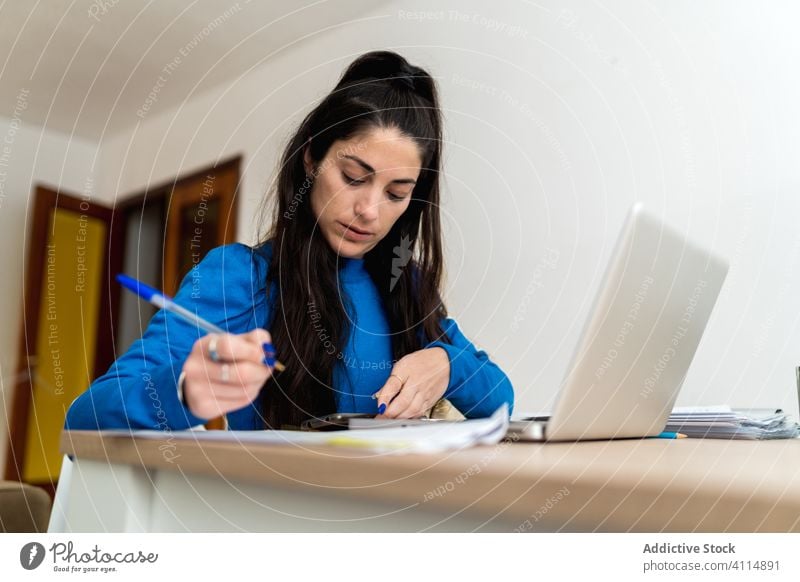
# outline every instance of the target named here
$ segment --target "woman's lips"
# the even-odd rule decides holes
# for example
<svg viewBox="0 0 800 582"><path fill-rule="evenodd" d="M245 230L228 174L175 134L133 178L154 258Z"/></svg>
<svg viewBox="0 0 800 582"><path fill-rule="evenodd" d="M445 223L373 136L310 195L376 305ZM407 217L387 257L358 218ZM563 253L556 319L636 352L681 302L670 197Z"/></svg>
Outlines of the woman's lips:
<svg viewBox="0 0 800 582"><path fill-rule="evenodd" d="M344 231L343 232L344 237L350 240L355 241L361 241L370 239L373 235L369 232L357 230L355 227L350 227L340 222L338 224L343 227Z"/></svg>

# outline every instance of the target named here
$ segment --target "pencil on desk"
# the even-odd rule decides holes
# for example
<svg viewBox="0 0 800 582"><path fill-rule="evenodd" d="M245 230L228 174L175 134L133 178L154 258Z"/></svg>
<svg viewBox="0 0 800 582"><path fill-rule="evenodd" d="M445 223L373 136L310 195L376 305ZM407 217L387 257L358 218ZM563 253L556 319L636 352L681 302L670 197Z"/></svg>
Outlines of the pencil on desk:
<svg viewBox="0 0 800 582"><path fill-rule="evenodd" d="M682 433L672 432L663 432L652 438L673 439L687 438L687 435Z"/></svg>

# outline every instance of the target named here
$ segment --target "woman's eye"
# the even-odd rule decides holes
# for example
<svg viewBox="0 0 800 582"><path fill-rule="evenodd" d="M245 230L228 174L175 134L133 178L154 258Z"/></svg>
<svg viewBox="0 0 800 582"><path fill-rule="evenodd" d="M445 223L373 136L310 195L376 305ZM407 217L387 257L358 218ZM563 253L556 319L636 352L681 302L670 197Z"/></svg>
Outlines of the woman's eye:
<svg viewBox="0 0 800 582"><path fill-rule="evenodd" d="M367 180L354 178L350 176L347 173L343 172L341 174L344 181L352 186L357 186L365 183ZM406 196L396 195L388 191L387 193L391 201L396 202L400 202L406 198Z"/></svg>
<svg viewBox="0 0 800 582"><path fill-rule="evenodd" d="M348 184L353 185L359 185L364 183L364 180L360 180L358 179L352 178L345 173L342 173L343 178Z"/></svg>

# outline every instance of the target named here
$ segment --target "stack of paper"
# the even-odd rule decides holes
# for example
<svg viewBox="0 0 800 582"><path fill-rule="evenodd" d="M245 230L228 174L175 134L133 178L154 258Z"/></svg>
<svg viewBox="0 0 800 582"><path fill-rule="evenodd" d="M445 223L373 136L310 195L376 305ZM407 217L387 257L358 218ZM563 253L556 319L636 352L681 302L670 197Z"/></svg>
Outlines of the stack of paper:
<svg viewBox="0 0 800 582"><path fill-rule="evenodd" d="M665 431L682 433L690 437L744 439L767 439L796 438L800 433L800 426L785 413L779 410L760 414L747 413L736 411L725 405L720 406L690 407L675 407L668 420Z"/></svg>
<svg viewBox="0 0 800 582"><path fill-rule="evenodd" d="M274 430L250 431L218 431L192 430L167 433L161 431L147 430L135 431L113 430L101 431L104 436L120 435L162 439L166 438L197 441L237 442L259 444L279 444L309 446L324 445L354 448L376 452L397 454L414 453L430 453L453 449L459 449L479 444L496 444L504 437L508 429L508 406L504 403L491 417L454 422L430 423L421 425L368 429L354 429L326 432Z"/></svg>

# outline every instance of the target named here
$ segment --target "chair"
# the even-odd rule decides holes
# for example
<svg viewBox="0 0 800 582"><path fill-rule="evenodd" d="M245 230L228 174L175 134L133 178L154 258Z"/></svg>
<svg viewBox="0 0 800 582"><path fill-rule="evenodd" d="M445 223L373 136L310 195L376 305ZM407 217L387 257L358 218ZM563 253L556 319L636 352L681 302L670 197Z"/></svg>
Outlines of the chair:
<svg viewBox="0 0 800 582"><path fill-rule="evenodd" d="M14 481L0 481L0 532L9 533L13 532L20 533L44 533L47 529L49 519L51 511L51 499L47 492L42 488L27 484Z"/></svg>

